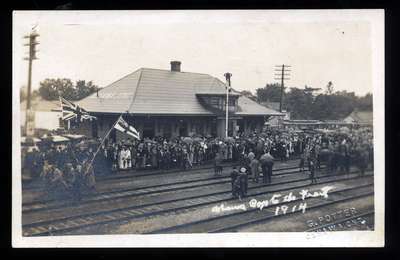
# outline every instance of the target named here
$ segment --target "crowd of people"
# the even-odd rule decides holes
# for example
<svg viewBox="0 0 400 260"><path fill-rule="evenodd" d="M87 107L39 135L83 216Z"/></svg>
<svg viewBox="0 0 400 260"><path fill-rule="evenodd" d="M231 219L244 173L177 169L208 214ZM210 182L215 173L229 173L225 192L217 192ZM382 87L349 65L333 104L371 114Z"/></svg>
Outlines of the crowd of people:
<svg viewBox="0 0 400 260"><path fill-rule="evenodd" d="M291 152L294 143L295 150L300 154L299 171L304 173L307 166L309 177L312 183L317 183L316 171L320 170L322 164L326 165L326 172L329 174L339 173L340 174L349 174L351 165L357 167L362 177L365 173L366 169L370 166L373 170L373 134L371 128L357 128L344 133L337 131L331 131L329 133L316 133L305 135L292 135L285 141L274 142L274 140L283 140L275 137L260 138L263 142L263 146L262 154L257 152L251 148L243 154L239 165L240 171L235 165L231 173L232 197L241 199L247 195L248 179L252 178L255 183L259 182L260 171L263 176L263 183L271 183L272 171L275 159L281 157L280 160L285 160ZM271 156L272 152L276 156Z"/></svg>
<svg viewBox="0 0 400 260"><path fill-rule="evenodd" d="M300 171L305 171L306 166L309 170L311 178L314 182L315 171L321 168L321 164L326 164L329 172L349 172L351 164L358 166L363 174L369 162L373 163L373 148L372 131L369 127L351 130L345 134L336 132L332 133L299 133L299 131L271 131L232 138L186 137L170 139L159 137L140 140L127 139L119 142L105 141L94 158L95 153L100 144L99 140L83 141L75 144L61 145L50 144L40 149L34 148L24 152L23 170L28 171L33 178L41 178L48 191L60 189L70 191L75 200L80 200L82 189L95 190L95 176L111 174L117 174L122 171L127 170L157 169L161 171L173 169L186 170L198 165L214 163L215 175L222 175L223 162L231 162L239 167L231 174L234 197L244 197L249 175L254 181L258 183L262 172L262 180L265 184L271 182L272 171L274 160L285 161L292 157L300 158Z"/></svg>
<svg viewBox="0 0 400 260"><path fill-rule="evenodd" d="M177 169L185 170L191 168L195 165L201 165L209 162L215 160L217 164L228 161L235 162L240 160L242 156L252 151L259 157L267 146L271 150L271 154L283 160L287 160L291 156L297 156L303 151L304 141L302 138L289 134L275 133L269 135L265 133L260 135L240 136L236 138L208 138L202 137L188 138L190 137L169 139L158 137L151 139L146 139L139 141L129 139L115 143L111 142L104 145L101 149L100 159L107 162L111 170L143 169L150 168L162 170Z"/></svg>

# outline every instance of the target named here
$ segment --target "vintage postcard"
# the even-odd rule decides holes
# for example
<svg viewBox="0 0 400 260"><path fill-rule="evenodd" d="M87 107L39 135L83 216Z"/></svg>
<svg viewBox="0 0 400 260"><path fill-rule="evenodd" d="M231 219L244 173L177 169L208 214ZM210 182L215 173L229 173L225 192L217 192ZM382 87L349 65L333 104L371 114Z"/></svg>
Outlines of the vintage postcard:
<svg viewBox="0 0 400 260"><path fill-rule="evenodd" d="M13 247L384 247L385 138L384 133L384 10L204 10L154 11L14 11L13 16L13 130L12 237Z"/></svg>

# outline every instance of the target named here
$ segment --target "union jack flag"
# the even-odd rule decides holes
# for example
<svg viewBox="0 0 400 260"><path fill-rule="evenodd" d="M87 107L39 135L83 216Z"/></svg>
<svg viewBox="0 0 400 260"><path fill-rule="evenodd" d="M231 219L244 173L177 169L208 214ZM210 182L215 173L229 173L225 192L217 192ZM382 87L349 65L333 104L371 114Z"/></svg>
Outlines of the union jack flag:
<svg viewBox="0 0 400 260"><path fill-rule="evenodd" d="M62 110L62 120L64 120L68 121L72 119L76 119L79 123L80 122L84 120L88 120L96 119L96 117L90 115L86 110L71 102L67 100L62 97L60 97L61 106Z"/></svg>

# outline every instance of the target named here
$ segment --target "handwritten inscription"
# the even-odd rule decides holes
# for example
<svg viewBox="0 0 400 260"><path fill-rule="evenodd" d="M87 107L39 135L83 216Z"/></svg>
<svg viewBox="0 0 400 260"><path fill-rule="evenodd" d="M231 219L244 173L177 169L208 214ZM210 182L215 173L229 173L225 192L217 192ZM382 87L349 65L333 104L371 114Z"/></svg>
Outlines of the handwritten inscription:
<svg viewBox="0 0 400 260"><path fill-rule="evenodd" d="M288 213L289 211L293 212L298 211L302 211L302 213L305 213L307 205L307 203L300 203L300 204L292 206L293 207L288 207L287 205L277 206L275 210L275 215L279 215L280 214L284 215Z"/></svg>
<svg viewBox="0 0 400 260"><path fill-rule="evenodd" d="M277 205L275 209L275 216L280 214L284 215L290 212L300 211L303 213L305 213L307 207L307 203L303 201L308 198L318 198L316 197L328 198L328 192L334 188L333 186L326 186L316 191L311 192L305 188L297 193L291 192L287 194L274 194L268 199L262 200L258 200L254 198L248 202L248 207L250 208L262 210L267 207ZM247 209L246 204L226 205L222 203L222 204L212 207L212 213L220 213L222 212L239 210L246 211ZM289 207L285 203L296 201L297 199L300 203Z"/></svg>
<svg viewBox="0 0 400 260"><path fill-rule="evenodd" d="M220 205L215 206L212 208L212 212L217 213L228 211L241 210L246 211L247 209L245 204L231 205L225 206L224 204L220 204Z"/></svg>
<svg viewBox="0 0 400 260"><path fill-rule="evenodd" d="M325 186L319 190L312 192L306 189L299 191L297 196L291 192L285 195L279 194L274 194L270 199L264 200L251 199L249 203L249 208L257 208L261 210L266 207L270 206L284 203L288 203L300 199L303 201L308 198L318 198L316 197L328 198L328 192L334 188L333 186ZM302 211L303 214L306 210L307 204L302 202L289 208L287 205L277 206L275 210L275 215L281 214L285 214L288 212Z"/></svg>

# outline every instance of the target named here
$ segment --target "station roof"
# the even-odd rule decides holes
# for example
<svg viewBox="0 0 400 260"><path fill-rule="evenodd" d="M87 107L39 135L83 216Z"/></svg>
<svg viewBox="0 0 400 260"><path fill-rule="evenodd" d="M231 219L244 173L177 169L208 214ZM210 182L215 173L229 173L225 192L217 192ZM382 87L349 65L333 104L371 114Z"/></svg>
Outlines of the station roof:
<svg viewBox="0 0 400 260"><path fill-rule="evenodd" d="M371 111L361 111L355 110L343 120L348 121L345 119L350 119L350 120L360 124L372 124L373 122L373 112Z"/></svg>
<svg viewBox="0 0 400 260"><path fill-rule="evenodd" d="M133 114L181 115L213 115L213 113L201 105L196 96L204 94L215 95L221 95L226 93L226 85L218 79L207 74L145 68L141 68L115 82L88 96L77 103L89 112L102 113L123 113L127 111ZM231 95L239 96L239 111L235 114L242 115L278 115L281 113L265 107L243 96L242 97L235 90Z"/></svg>

